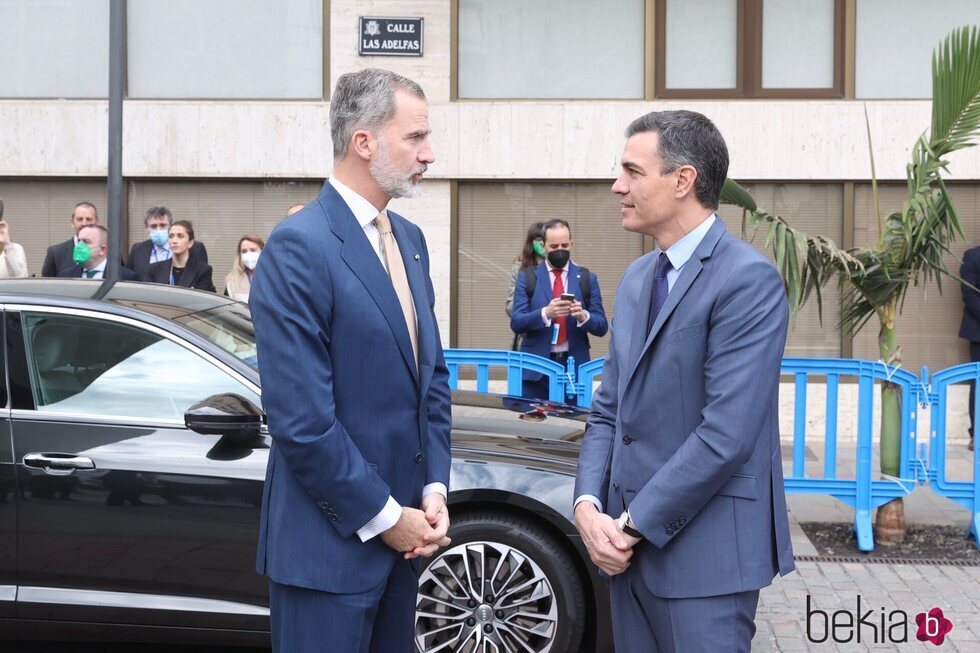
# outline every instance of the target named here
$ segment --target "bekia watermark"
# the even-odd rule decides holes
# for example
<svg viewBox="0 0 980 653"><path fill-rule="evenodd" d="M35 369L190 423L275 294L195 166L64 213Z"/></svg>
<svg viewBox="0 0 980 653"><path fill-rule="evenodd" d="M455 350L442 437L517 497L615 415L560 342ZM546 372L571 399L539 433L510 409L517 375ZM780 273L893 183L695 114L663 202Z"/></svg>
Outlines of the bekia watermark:
<svg viewBox="0 0 980 653"><path fill-rule="evenodd" d="M854 612L840 608L830 612L813 607L809 593L806 598L806 621L805 630L808 641L817 644L832 641L836 643L903 643L909 641L909 613L900 609L887 610L885 607L862 609L862 596L858 593ZM944 614L941 608L935 607L926 612L918 613L914 618L915 631L914 636L917 640L940 646L944 643L946 637L953 628L953 624Z"/></svg>

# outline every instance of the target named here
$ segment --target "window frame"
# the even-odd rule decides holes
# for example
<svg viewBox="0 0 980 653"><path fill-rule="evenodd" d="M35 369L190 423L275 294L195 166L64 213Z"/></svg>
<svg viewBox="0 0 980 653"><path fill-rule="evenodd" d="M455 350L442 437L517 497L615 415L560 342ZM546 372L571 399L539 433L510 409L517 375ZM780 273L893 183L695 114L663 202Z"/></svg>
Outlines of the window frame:
<svg viewBox="0 0 980 653"><path fill-rule="evenodd" d="M7 315L16 315L21 327L19 332L24 359L23 373L31 396L32 409L21 408L12 410L12 417L37 421L68 422L82 422L99 424L151 426L186 429L182 419L158 419L136 416L93 415L89 413L45 412L36 405L34 380L30 372L29 348L23 318L25 313L43 313L64 316L82 317L116 323L138 329L174 343L211 364L254 393L261 399L261 388L237 370L206 350L158 326L130 317L88 309L22 304L5 304L0 307Z"/></svg>
<svg viewBox="0 0 980 653"><path fill-rule="evenodd" d="M699 89L673 89L666 87L666 36L667 0L657 0L655 10L656 47L655 62L655 97L665 99L839 99L845 97L844 78L844 59L846 16L845 0L834 0L833 85L826 88L762 88L763 36L763 13L765 0L737 0L736 49L736 86L730 89L707 88Z"/></svg>

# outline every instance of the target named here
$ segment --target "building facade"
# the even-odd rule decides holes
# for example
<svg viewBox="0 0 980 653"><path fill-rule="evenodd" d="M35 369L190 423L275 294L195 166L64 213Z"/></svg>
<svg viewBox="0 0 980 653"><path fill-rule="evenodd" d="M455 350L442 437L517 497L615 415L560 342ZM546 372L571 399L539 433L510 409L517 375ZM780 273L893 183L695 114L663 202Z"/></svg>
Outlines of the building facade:
<svg viewBox="0 0 980 653"><path fill-rule="evenodd" d="M329 96L338 75L367 66L386 67L417 80L428 94L436 160L419 197L392 204L423 227L430 248L444 342L461 347L507 348L512 340L503 308L510 268L530 222L563 216L572 224L576 261L596 272L610 313L619 277L629 262L654 244L621 228L617 198L610 192L629 121L649 110L684 108L706 113L724 133L731 153L730 176L748 185L760 205L809 233L820 233L845 246L861 246L877 240L866 115L885 214L900 208L911 145L930 126L931 52L953 27L980 24L980 3L970 0L651 0L188 0L127 0L123 167L126 189L125 241L142 241L144 209L166 204L178 219L190 219L209 250L219 291L240 234L267 235L292 203L312 201L330 170ZM76 201L92 201L104 216L107 167L109 0L0 0L0 188L12 237L26 247L31 273L39 273L46 246L70 237L69 215ZM910 290L899 325L907 368L941 368L967 359L966 346L956 336L962 302L955 282L945 282L940 296L933 285ZM787 355L878 358L874 324L852 339L837 332L836 286L826 290L823 325L812 306L798 316L788 342ZM359 56L361 17L422 17L421 56ZM980 147L953 156L948 174L966 236L949 257L950 269L958 270L958 255L980 235ZM719 212L731 230L740 231L740 213L728 207ZM594 356L605 353L606 338L594 342Z"/></svg>

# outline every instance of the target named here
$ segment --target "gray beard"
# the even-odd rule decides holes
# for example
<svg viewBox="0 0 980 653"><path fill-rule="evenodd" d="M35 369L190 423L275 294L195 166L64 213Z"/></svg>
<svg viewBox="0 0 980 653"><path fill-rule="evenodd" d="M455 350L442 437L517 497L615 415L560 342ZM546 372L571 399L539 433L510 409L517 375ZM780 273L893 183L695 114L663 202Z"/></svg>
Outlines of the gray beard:
<svg viewBox="0 0 980 653"><path fill-rule="evenodd" d="M420 183L412 182L410 176L406 177L402 172L393 167L386 144L383 140L379 140L380 146L378 155L375 160L369 163L369 172L375 181L390 198L409 198L414 197L420 192ZM421 172L425 172L427 166L423 166Z"/></svg>

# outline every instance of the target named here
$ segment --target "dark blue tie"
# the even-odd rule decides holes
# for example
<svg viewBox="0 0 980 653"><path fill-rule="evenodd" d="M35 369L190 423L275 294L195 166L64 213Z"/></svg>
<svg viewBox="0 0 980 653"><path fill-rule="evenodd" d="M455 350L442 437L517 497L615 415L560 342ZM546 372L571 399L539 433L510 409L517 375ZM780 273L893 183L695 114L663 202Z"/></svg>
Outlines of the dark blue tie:
<svg viewBox="0 0 980 653"><path fill-rule="evenodd" d="M652 288L652 294L649 311L647 328L648 332L652 329L658 315L667 298L669 289L667 277L667 272L672 268L669 258L665 252L661 252L655 267Z"/></svg>

